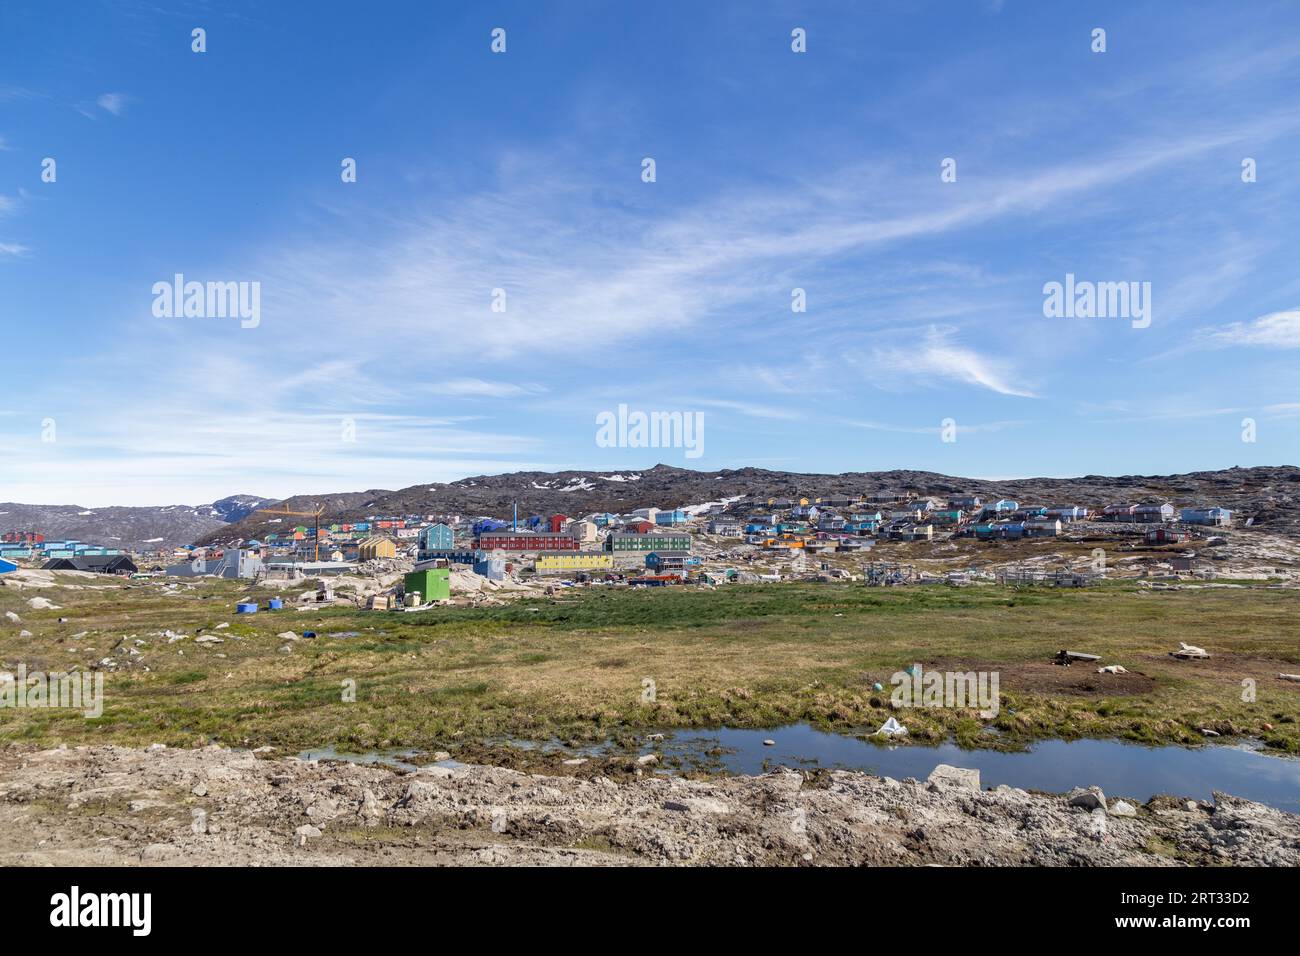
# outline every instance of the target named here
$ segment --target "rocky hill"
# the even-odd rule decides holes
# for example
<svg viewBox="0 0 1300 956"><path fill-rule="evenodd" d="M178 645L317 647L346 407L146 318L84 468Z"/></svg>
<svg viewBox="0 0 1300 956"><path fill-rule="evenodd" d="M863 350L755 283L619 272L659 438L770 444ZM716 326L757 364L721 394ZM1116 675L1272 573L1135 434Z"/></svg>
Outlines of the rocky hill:
<svg viewBox="0 0 1300 956"><path fill-rule="evenodd" d="M367 515L445 514L508 517L516 501L520 515L561 513L576 516L597 511L625 512L642 507L676 507L738 497L818 497L908 490L938 496L975 493L987 498L1010 497L1027 503L1100 505L1127 500L1169 500L1178 505L1204 503L1228 507L1277 532L1300 536L1300 467L1268 466L1162 476L1086 476L1068 479L1035 478L991 482L909 470L833 474L805 474L750 468L704 472L659 464L651 469L627 472L568 471L558 472L524 472L468 478L453 482L418 485L395 491L375 490L319 496L294 496L281 504L294 511L310 511L324 507L323 521L364 519ZM200 543L215 543L262 536L280 526L254 512L243 520L211 529Z"/></svg>
<svg viewBox="0 0 1300 956"><path fill-rule="evenodd" d="M150 550L183 545L248 517L255 509L270 504L274 500L252 495L233 495L205 505L175 505L151 507L116 507L89 509L76 505L35 505L6 502L0 504L0 530L32 531L42 533L49 539L71 538L94 544L134 551Z"/></svg>
<svg viewBox="0 0 1300 956"><path fill-rule="evenodd" d="M131 550L149 550L191 543L227 543L283 529L287 521L273 522L258 510L271 504L306 513L324 507L323 521L355 520L378 514L459 515L509 517L516 501L520 516L560 513L576 516L598 511L623 512L642 507L676 507L740 497L818 497L901 491L942 496L961 494L1014 498L1028 503L1101 505L1122 500L1168 499L1176 504L1211 503L1231 508L1260 527L1300 538L1300 468L1291 465L1240 468L1164 476L1088 476L1066 479L1034 478L992 482L910 470L832 474L797 473L748 468L703 472L659 464L651 469L623 472L576 471L530 472L476 476L453 482L418 485L394 491L382 489L296 497L281 501L250 495L233 495L208 504L86 509L80 506L0 503L0 531L28 530ZM309 517L291 522L309 524Z"/></svg>

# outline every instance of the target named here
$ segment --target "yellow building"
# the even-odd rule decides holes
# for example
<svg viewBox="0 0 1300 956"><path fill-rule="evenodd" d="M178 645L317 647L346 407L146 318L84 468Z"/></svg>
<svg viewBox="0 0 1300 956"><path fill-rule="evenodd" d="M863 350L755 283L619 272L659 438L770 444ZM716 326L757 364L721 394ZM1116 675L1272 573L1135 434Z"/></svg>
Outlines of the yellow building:
<svg viewBox="0 0 1300 956"><path fill-rule="evenodd" d="M537 573L558 573L578 571L596 571L613 570L615 554L607 551L560 551L548 552L538 552L534 566Z"/></svg>
<svg viewBox="0 0 1300 956"><path fill-rule="evenodd" d="M358 555L361 560L368 560L388 558L395 558L397 554L396 544L392 539L382 536L373 536L365 539L358 545Z"/></svg>

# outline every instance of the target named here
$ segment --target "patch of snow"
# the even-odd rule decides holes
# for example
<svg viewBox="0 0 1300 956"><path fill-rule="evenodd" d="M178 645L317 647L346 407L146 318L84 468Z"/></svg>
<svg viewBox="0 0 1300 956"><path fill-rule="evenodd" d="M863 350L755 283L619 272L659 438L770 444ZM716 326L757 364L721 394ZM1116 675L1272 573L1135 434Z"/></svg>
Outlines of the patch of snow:
<svg viewBox="0 0 1300 956"><path fill-rule="evenodd" d="M632 473L627 475L620 474L616 474L608 476L598 476L603 480L614 482L631 482L639 480L643 477L639 474Z"/></svg>
<svg viewBox="0 0 1300 956"><path fill-rule="evenodd" d="M88 516L96 514L92 511L82 511L77 513L80 516Z"/></svg>
<svg viewBox="0 0 1300 956"><path fill-rule="evenodd" d="M164 541L163 537L156 538L146 539L144 543L158 543Z"/></svg>
<svg viewBox="0 0 1300 956"><path fill-rule="evenodd" d="M698 516L706 512L712 507L716 505L726 505L741 499L744 495L735 495L737 496L726 497L716 501L712 501L694 505L682 506L680 510L692 516Z"/></svg>

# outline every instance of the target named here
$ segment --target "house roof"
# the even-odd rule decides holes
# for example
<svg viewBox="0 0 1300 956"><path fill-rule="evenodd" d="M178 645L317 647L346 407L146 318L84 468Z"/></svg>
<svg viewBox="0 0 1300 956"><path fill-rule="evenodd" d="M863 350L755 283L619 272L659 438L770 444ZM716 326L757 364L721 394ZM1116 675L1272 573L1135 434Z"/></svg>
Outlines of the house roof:
<svg viewBox="0 0 1300 956"><path fill-rule="evenodd" d="M134 571L138 569L134 562L128 557L124 555L84 555L68 558L56 558L48 560L42 569L51 570L74 570L103 572L107 571L124 570Z"/></svg>

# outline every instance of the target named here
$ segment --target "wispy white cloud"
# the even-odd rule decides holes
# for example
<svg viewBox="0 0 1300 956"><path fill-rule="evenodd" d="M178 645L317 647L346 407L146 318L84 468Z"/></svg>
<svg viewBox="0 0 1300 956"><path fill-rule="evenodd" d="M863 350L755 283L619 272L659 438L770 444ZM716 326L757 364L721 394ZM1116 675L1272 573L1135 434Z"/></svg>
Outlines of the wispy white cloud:
<svg viewBox="0 0 1300 956"><path fill-rule="evenodd" d="M537 436L484 431L451 419L413 415L363 413L352 416L275 411L204 414L159 403L96 414L55 414L57 442L41 442L39 420L6 422L0 430L0 445L24 460L23 479L6 483L5 495L15 500L49 500L63 488L82 505L155 504L168 500L198 503L242 487L272 497L376 487L399 487L479 473L551 467L538 453L543 444ZM85 474L94 474L94 494L86 492Z"/></svg>
<svg viewBox="0 0 1300 956"><path fill-rule="evenodd" d="M693 399L683 399L680 404L690 407L699 406L737 412L748 417L775 420L791 421L804 417L799 409L786 406L775 406L739 400L710 398L706 399L695 398Z"/></svg>
<svg viewBox="0 0 1300 956"><path fill-rule="evenodd" d="M517 398L530 395L536 395L547 391L545 386L535 383L520 383L488 380L472 377L466 377L416 384L413 390L430 394L464 397L501 398Z"/></svg>
<svg viewBox="0 0 1300 956"><path fill-rule="evenodd" d="M1191 131L1180 139L1141 142L1107 154L984 180L952 198L913 181L885 178L863 184L858 171L828 172L817 191L802 191L789 185L737 191L658 218L621 214L596 201L585 183L549 179L552 163L503 163L501 187L492 193L442 202L420 214L338 210L356 225L357 241L288 243L264 257L254 269L264 276L265 313L291 315L309 311L331 325L367 328L376 337L411 334L437 318L439 352L499 361L523 354L563 351L580 341L587 351L707 325L766 298L789 293L793 274L838 266L846 257L983 226L1001 219L1071 209L1085 196L1249 138L1266 139L1300 120L1272 117L1235 128ZM1026 389L1008 384L992 362L967 351L936 344L921 362L940 376L1008 394L1028 394ZM505 312L489 311L493 288L507 293Z"/></svg>
<svg viewBox="0 0 1300 956"><path fill-rule="evenodd" d="M940 434L944 430L942 425L928 426L903 426L866 420L842 419L842 423L847 426L872 431L921 435ZM993 433L1026 425L1026 421L1016 421L1012 420L970 424L955 423L954 431L959 434Z"/></svg>
<svg viewBox="0 0 1300 956"><path fill-rule="evenodd" d="M97 97L96 102L99 107L115 116L120 116L124 114L129 99L124 93L109 92L104 93Z"/></svg>
<svg viewBox="0 0 1300 956"><path fill-rule="evenodd" d="M1027 385L1013 381L1012 365L1005 360L981 354L954 341L949 331L932 326L914 341L901 346L877 347L872 350L868 364L880 372L885 382L904 382L914 385L946 380L976 386L1002 395L1033 398L1037 396Z"/></svg>
<svg viewBox="0 0 1300 956"><path fill-rule="evenodd" d="M1300 308L1266 314L1248 322L1235 322L1219 328L1200 330L1193 340L1193 347L1212 348L1223 348L1243 346L1256 346L1281 349L1291 349L1300 348Z"/></svg>

